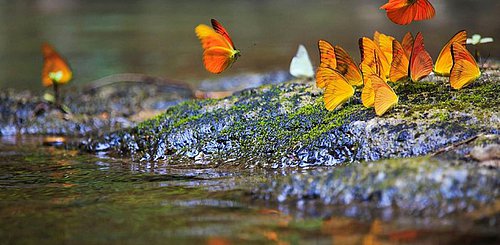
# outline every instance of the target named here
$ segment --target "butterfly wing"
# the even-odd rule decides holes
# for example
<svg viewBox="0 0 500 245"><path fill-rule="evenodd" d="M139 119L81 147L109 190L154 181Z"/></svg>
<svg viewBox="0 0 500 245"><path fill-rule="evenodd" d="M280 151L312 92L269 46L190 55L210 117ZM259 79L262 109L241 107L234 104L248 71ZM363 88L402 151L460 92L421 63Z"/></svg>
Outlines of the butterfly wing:
<svg viewBox="0 0 500 245"><path fill-rule="evenodd" d="M401 44L408 58L409 57L410 57L413 47L414 41L414 39L411 33L412 32L407 32L403 38Z"/></svg>
<svg viewBox="0 0 500 245"><path fill-rule="evenodd" d="M374 103L375 96L372 84L372 76L378 76L376 69L373 68L366 64L362 63L361 65L361 69L363 76L363 81L364 85L362 90L361 97L363 105L368 108L373 107Z"/></svg>
<svg viewBox="0 0 500 245"><path fill-rule="evenodd" d="M409 60L404 49L401 44L397 40L393 40L393 59L390 70L389 80L392 82L396 82L404 79L408 77L408 74Z"/></svg>
<svg viewBox="0 0 500 245"><path fill-rule="evenodd" d="M388 63L391 64L392 62L393 56L392 58L393 53L392 46L392 41L396 39L395 38L391 36L380 33L377 30L374 35L374 40L376 44L378 44L379 47L382 52L386 58Z"/></svg>
<svg viewBox="0 0 500 245"><path fill-rule="evenodd" d="M205 68L210 72L215 73L220 73L228 67L238 58L239 51L234 49L232 45L225 37L208 26L203 24L199 24L195 29L197 35L201 42L202 46L204 50L203 55L203 60Z"/></svg>
<svg viewBox="0 0 500 245"><path fill-rule="evenodd" d="M333 45L332 45L327 41L323 40L319 40L318 42L318 46L320 54L320 67L325 67L333 69L336 69L337 65L336 58Z"/></svg>
<svg viewBox="0 0 500 245"><path fill-rule="evenodd" d="M44 62L42 70L42 84L47 87L52 85L54 82L60 84L65 84L71 80L72 76L72 72L69 66L66 62L56 51L52 46L45 42L42 46L42 51L44 59Z"/></svg>
<svg viewBox="0 0 500 245"><path fill-rule="evenodd" d="M427 76L432 72L433 67L433 63L432 59L429 54L425 49L423 36L420 32L416 35L412 51L410 58L409 73L410 77L414 82L418 81Z"/></svg>
<svg viewBox="0 0 500 245"><path fill-rule="evenodd" d="M354 89L346 80L341 74L336 71L329 68L319 68L317 74L320 77L325 80L326 88L324 94L324 101L326 109L330 111L335 110L339 106L344 103L350 98L354 95Z"/></svg>
<svg viewBox="0 0 500 245"><path fill-rule="evenodd" d="M366 37L359 38L359 44L361 55L361 63L365 63L372 67L374 67L378 62L380 73L382 78L386 79L389 75L390 69L390 65L387 60L385 56L376 43L370 39Z"/></svg>
<svg viewBox="0 0 500 245"><path fill-rule="evenodd" d="M337 65L336 70L346 78L347 82L353 86L360 86L363 84L363 80L361 72L358 67L354 61L351 57L344 49L337 45L334 47L334 51Z"/></svg>
<svg viewBox="0 0 500 245"><path fill-rule="evenodd" d="M291 74L295 77L312 77L314 76L314 72L313 67L306 49L303 45L301 45L300 44L295 57L293 57L290 66L290 74Z"/></svg>
<svg viewBox="0 0 500 245"><path fill-rule="evenodd" d="M375 96L374 104L375 110L377 116L382 116L385 112L398 103L398 97L395 93L393 89L383 80L377 76L372 76L371 79L374 92Z"/></svg>
<svg viewBox="0 0 500 245"><path fill-rule="evenodd" d="M415 8L415 15L414 20L418 20L416 21L429 19L435 16L435 10L431 3L427 0L417 0L413 5L412 7Z"/></svg>
<svg viewBox="0 0 500 245"><path fill-rule="evenodd" d="M379 8L386 10L387 15L390 20L397 24L406 25L410 23L414 20L423 20L432 18L435 14L435 11L432 5L426 0L388 0L390 1Z"/></svg>
<svg viewBox="0 0 500 245"><path fill-rule="evenodd" d="M406 25L410 23L414 20L416 12L416 9L412 7L412 5L407 1L409 0L388 0L390 1L379 8L386 10L386 13L389 19L393 22L397 24L404 25Z"/></svg>
<svg viewBox="0 0 500 245"><path fill-rule="evenodd" d="M467 36L466 30L462 30L455 34L445 45L440 52L438 57L435 63L433 71L438 75L443 76L449 76L450 74L451 67L453 66L453 63L451 51L451 45L455 43L460 43L458 44L464 45L466 44Z"/></svg>
<svg viewBox="0 0 500 245"><path fill-rule="evenodd" d="M218 33L228 42L231 47L231 48L236 49L233 42L225 28L217 20L213 19L211 19L211 23L214 30Z"/></svg>
<svg viewBox="0 0 500 245"><path fill-rule="evenodd" d="M453 88L458 90L463 87L468 85L480 77L481 73L479 68L474 58L466 48L460 43L454 43L451 48L452 52L453 65L450 74L450 83Z"/></svg>

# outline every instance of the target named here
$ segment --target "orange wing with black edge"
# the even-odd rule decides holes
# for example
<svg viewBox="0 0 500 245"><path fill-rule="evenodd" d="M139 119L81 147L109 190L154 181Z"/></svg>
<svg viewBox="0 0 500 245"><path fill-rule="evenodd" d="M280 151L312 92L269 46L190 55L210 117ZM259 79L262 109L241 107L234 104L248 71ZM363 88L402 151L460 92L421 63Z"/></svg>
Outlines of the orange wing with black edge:
<svg viewBox="0 0 500 245"><path fill-rule="evenodd" d="M411 56L412 48L413 50L414 39L411 33L412 32L407 32L403 38L401 44L408 58L409 57Z"/></svg>
<svg viewBox="0 0 500 245"><path fill-rule="evenodd" d="M338 72L329 68L320 68L317 73L321 79L325 80L326 88L324 94L324 101L326 109L330 111L335 110L339 106L346 102L350 98L354 95L355 90L346 80L344 76L343 76Z"/></svg>
<svg viewBox="0 0 500 245"><path fill-rule="evenodd" d="M337 45L334 47L334 51L337 65L336 70L346 78L347 82L353 86L360 86L363 84L363 80L361 72L358 67L354 61L351 57L344 49Z"/></svg>
<svg viewBox="0 0 500 245"><path fill-rule="evenodd" d="M415 20L423 20L432 18L435 14L435 11L432 5L426 0L388 0L390 1L379 8L386 10L387 15L390 20L397 24L406 25L410 23Z"/></svg>
<svg viewBox="0 0 500 245"><path fill-rule="evenodd" d="M337 63L334 48L328 41L323 40L319 40L318 43L318 47L320 55L320 67L325 67L333 69L337 69Z"/></svg>
<svg viewBox="0 0 500 245"><path fill-rule="evenodd" d="M211 19L211 23L214 30L218 33L223 36L233 49L235 49L234 43L233 42L225 28L217 20L213 19Z"/></svg>
<svg viewBox="0 0 500 245"><path fill-rule="evenodd" d="M382 78L387 79L389 75L390 65L387 60L385 56L376 43L369 38L365 37L359 38L359 44L361 55L361 62L373 67L376 62L380 64L379 70Z"/></svg>
<svg viewBox="0 0 500 245"><path fill-rule="evenodd" d="M441 50L437 59L435 63L434 68L433 70L436 75L445 76L450 76L450 71L453 65L452 53L451 46L452 44L456 43L460 44L464 46L466 45L467 35L467 31L463 30L455 34L444 46Z"/></svg>
<svg viewBox="0 0 500 245"><path fill-rule="evenodd" d="M61 84L65 84L71 80L72 76L72 72L69 66L65 60L61 57L51 45L47 43L42 43L42 51L44 59L44 62L42 70L42 84L47 87L53 85L53 83Z"/></svg>
<svg viewBox="0 0 500 245"><path fill-rule="evenodd" d="M234 63L239 56L239 50L234 49L234 46L226 31L218 21L213 22L214 26L218 28L219 32L206 25L202 24L198 25L195 29L196 34L200 40L204 50L203 55L203 59L204 65L207 70L212 73L220 73L229 67L233 63ZM227 37L223 36L227 34Z"/></svg>
<svg viewBox="0 0 500 245"><path fill-rule="evenodd" d="M413 47L412 52L410 58L409 71L409 75L412 81L416 82L429 75L432 71L433 67L433 63L432 59L429 54L425 49L424 44L424 40L422 35L419 31L415 38Z"/></svg>
<svg viewBox="0 0 500 245"><path fill-rule="evenodd" d="M455 43L451 45L452 53L453 65L450 74L450 81L451 87L458 90L468 85L479 78L481 74L479 67L476 62L474 58L466 48L460 43Z"/></svg>
<svg viewBox="0 0 500 245"><path fill-rule="evenodd" d="M390 72L389 79L392 82L396 82L408 78L409 64L409 58L408 58L404 49L401 44L397 40L393 40L393 60L391 66Z"/></svg>
<svg viewBox="0 0 500 245"><path fill-rule="evenodd" d="M398 97L390 86L378 76L372 76L372 84L375 95L374 105L375 111L377 116L382 116L385 112L398 103Z"/></svg>

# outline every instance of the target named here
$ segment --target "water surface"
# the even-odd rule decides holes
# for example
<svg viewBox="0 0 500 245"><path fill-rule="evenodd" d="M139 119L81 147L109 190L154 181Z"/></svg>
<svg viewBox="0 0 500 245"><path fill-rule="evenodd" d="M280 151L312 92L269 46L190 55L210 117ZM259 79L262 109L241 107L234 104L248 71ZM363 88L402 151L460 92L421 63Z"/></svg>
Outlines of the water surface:
<svg viewBox="0 0 500 245"><path fill-rule="evenodd" d="M242 56L234 66L222 75L238 74L244 72L264 72L279 69L287 69L290 61L300 43L305 44L314 62L318 65L317 40L322 38L345 47L355 59L359 60L357 41L360 36L372 36L375 29L401 39L406 31L423 32L428 50L435 59L440 48L453 34L462 29L499 39L498 14L500 10L500 3L495 0L446 0L432 1L436 9L436 17L430 21L418 22L405 27L391 23L379 7L386 1L360 0L347 1L335 0L301 1L295 0L262 1L222 0L207 1L201 0L185 1L161 0L125 1L38 0L18 0L13 1L0 1L0 18L4 24L0 28L0 88L8 87L42 89L39 76L42 63L40 44L44 41L50 42L67 58L74 70L74 84L81 85L110 74L134 72L180 80L198 84L200 80L220 77L207 73L202 66L200 45L194 33L194 27L201 23L209 24L210 18L217 18L224 24L232 36L235 44L242 52ZM499 58L500 48L496 43L481 46L481 54Z"/></svg>
<svg viewBox="0 0 500 245"><path fill-rule="evenodd" d="M461 216L453 217L420 218L410 215L398 215L393 211L371 209L367 206L334 207L322 207L311 202L279 203L275 200L255 200L249 193L262 181L303 170L288 170L270 171L206 168L202 166L166 166L160 163L135 163L128 160L88 155L71 150L42 146L43 139L34 137L20 138L5 138L0 138L0 244L260 244L264 243L293 244L333 244L456 244L457 240L462 244L478 244L498 241L498 234L487 225L467 223ZM356 214L361 207L369 211Z"/></svg>

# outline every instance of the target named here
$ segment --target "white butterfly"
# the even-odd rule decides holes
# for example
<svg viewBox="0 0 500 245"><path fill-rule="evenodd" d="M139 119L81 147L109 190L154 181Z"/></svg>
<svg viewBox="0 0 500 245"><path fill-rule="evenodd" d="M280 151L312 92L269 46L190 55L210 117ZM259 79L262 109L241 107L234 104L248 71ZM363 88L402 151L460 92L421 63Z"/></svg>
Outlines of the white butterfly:
<svg viewBox="0 0 500 245"><path fill-rule="evenodd" d="M292 59L290 66L290 74L298 78L303 77L310 78L314 77L314 71L313 66L310 59L307 51L304 45L300 44L297 51L296 55Z"/></svg>
<svg viewBox="0 0 500 245"><path fill-rule="evenodd" d="M474 34L471 38L467 38L466 43L466 44L470 44L475 45L481 43L489 43L494 41L492 37L483 37L483 38L478 34Z"/></svg>

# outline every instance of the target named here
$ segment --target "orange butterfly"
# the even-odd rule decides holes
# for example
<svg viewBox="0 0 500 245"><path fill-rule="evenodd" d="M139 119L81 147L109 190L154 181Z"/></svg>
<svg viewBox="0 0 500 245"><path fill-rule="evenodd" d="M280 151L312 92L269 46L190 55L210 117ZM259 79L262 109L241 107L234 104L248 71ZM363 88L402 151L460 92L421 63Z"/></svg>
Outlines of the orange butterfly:
<svg viewBox="0 0 500 245"><path fill-rule="evenodd" d="M445 45L440 52L435 64L433 70L436 75L445 76L450 76L450 71L453 65L451 45L455 43L460 44L464 46L466 45L467 35L466 31L462 30L455 34Z"/></svg>
<svg viewBox="0 0 500 245"><path fill-rule="evenodd" d="M375 64L380 65L378 69L381 77L385 80L389 76L390 66L391 65L382 51L376 43L369 38L365 37L359 38L359 45L361 56L361 63L366 64L374 69Z"/></svg>
<svg viewBox="0 0 500 245"><path fill-rule="evenodd" d="M395 38L391 36L380 33L377 31L375 31L374 36L374 41L379 47L382 52L385 56L389 64L391 64L393 58L392 55L392 41L396 39Z"/></svg>
<svg viewBox="0 0 500 245"><path fill-rule="evenodd" d="M393 57L394 57L391 65L389 79L391 82L395 82L408 78L409 58L401 43L400 44L397 40L393 40Z"/></svg>
<svg viewBox="0 0 500 245"><path fill-rule="evenodd" d="M42 52L44 57L44 61L42 71L42 84L46 87L54 85L55 86L65 84L71 80L72 76L72 72L69 66L65 60L58 54L52 46L45 42L42 46Z"/></svg>
<svg viewBox="0 0 500 245"><path fill-rule="evenodd" d="M388 0L390 1L379 8L386 10L387 15L390 20L397 24L406 25L410 23L415 20L416 21L428 19L432 18L435 14L435 10L431 4L428 0Z"/></svg>
<svg viewBox="0 0 500 245"><path fill-rule="evenodd" d="M416 36L414 41L413 46L410 56L411 57L407 57L405 51L403 47L398 41L394 40L393 43L393 63L391 64L390 73L389 77L390 81L395 82L409 77L414 82L418 81L427 76L431 73L433 67L433 63L432 59L427 51L425 50L423 36L419 31Z"/></svg>
<svg viewBox="0 0 500 245"><path fill-rule="evenodd" d="M481 73L479 67L476 62L474 58L466 48L465 46L460 43L455 42L451 45L453 65L450 72L450 81L451 87L458 90L463 87L468 85L480 77Z"/></svg>
<svg viewBox="0 0 500 245"><path fill-rule="evenodd" d="M403 38L401 44L408 58L409 57L410 57L414 42L414 39L411 33L412 32L407 32Z"/></svg>
<svg viewBox="0 0 500 245"><path fill-rule="evenodd" d="M375 95L374 104L375 111L377 116L382 116L385 112L398 103L398 97L395 93L393 89L383 80L377 76L372 76L371 79L374 92Z"/></svg>
<svg viewBox="0 0 500 245"><path fill-rule="evenodd" d="M378 69L378 64L373 67L370 66L365 63L361 63L361 68L363 75L363 79L364 85L362 89L361 98L363 105L368 108L373 107L375 98L375 96L372 84L372 76L375 76L380 77L380 75Z"/></svg>
<svg viewBox="0 0 500 245"><path fill-rule="evenodd" d="M317 79L321 80L325 85L324 101L326 109L330 111L335 110L339 106L344 103L353 96L355 91L353 87L344 76L337 71L326 67L320 67L317 72Z"/></svg>
<svg viewBox="0 0 500 245"><path fill-rule="evenodd" d="M195 29L196 34L200 40L204 50L203 57L204 66L209 72L218 74L225 70L235 62L240 55L240 51L236 49L228 33L222 25L217 20L213 19L211 21L213 29L203 24L198 25Z"/></svg>
<svg viewBox="0 0 500 245"><path fill-rule="evenodd" d="M351 57L344 49L337 45L335 47L328 42L324 40L318 40L318 46L320 54L320 65L317 70L324 68L329 68L335 70L345 77L344 78L349 82L348 83L354 86L360 86L363 82L362 75L358 67ZM317 86L321 88L327 87L325 80L317 76Z"/></svg>

